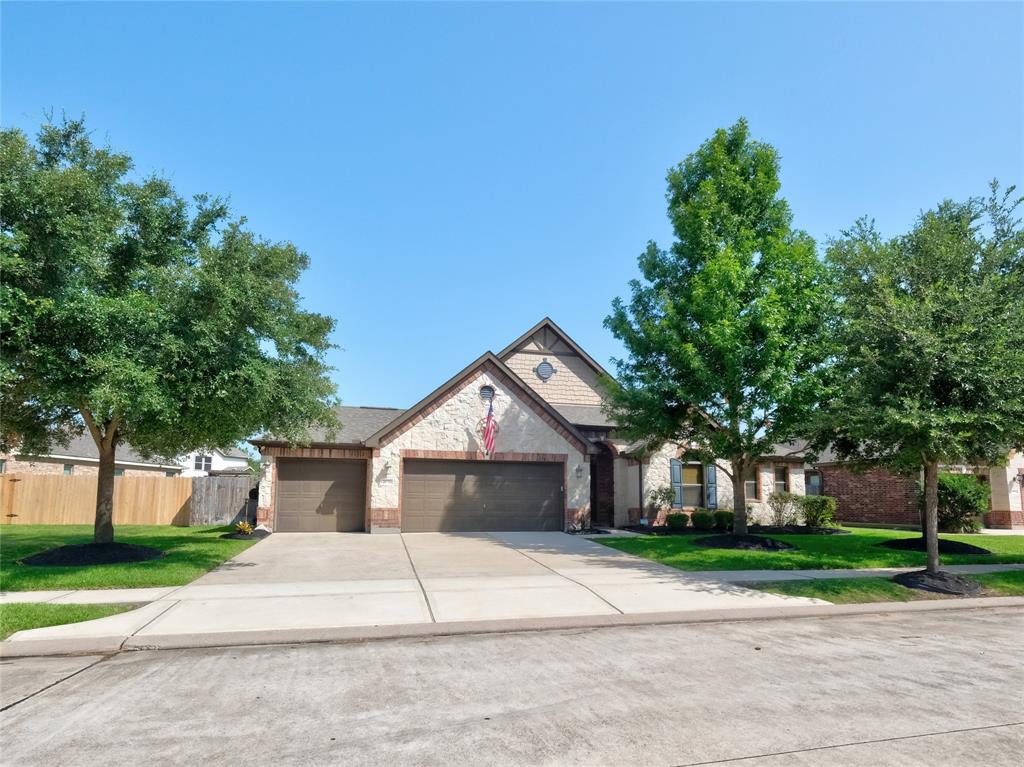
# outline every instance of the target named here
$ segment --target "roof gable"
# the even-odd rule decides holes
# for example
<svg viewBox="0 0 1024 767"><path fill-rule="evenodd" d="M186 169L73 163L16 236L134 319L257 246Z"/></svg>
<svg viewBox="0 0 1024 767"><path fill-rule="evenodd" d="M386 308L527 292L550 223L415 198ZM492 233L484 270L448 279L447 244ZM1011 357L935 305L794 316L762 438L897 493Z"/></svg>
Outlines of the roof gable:
<svg viewBox="0 0 1024 767"><path fill-rule="evenodd" d="M487 352L417 403L365 440L365 446L378 447L390 441L445 402L451 396L481 372L490 372L495 374L516 391L516 396L528 404L533 403L536 410L544 414L545 420L583 453L591 453L592 447L586 437L560 413L524 382L493 353Z"/></svg>
<svg viewBox="0 0 1024 767"><path fill-rule="evenodd" d="M574 355L580 358L599 375L612 377L606 370L573 340L570 336L547 316L506 347L496 355L503 362L516 352L523 351L544 352L556 355L560 353Z"/></svg>

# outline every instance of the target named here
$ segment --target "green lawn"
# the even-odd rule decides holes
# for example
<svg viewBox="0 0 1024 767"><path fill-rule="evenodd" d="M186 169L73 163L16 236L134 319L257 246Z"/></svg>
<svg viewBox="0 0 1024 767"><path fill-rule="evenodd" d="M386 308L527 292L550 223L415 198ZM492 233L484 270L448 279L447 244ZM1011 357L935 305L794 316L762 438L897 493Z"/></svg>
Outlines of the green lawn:
<svg viewBox="0 0 1024 767"><path fill-rule="evenodd" d="M16 632L29 629L80 622L109 616L136 608L137 605L106 604L90 605L22 603L0 605L0 641Z"/></svg>
<svg viewBox="0 0 1024 767"><path fill-rule="evenodd" d="M925 566L926 558L923 552L898 551L878 546L882 541L919 536L914 532L880 529L850 528L850 535L774 535L770 536L794 545L796 550L780 552L764 552L702 548L692 542L700 536L648 536L615 538L610 540L594 539L605 545L684 570L803 569L838 569ZM943 535L940 537L967 542L993 551L991 556L965 555L942 555L944 564L1024 563L1024 536Z"/></svg>
<svg viewBox="0 0 1024 767"><path fill-rule="evenodd" d="M253 541L221 539L220 534L230 531L229 527L120 526L115 529L115 541L155 547L167 551L166 556L153 561L121 564L75 567L41 567L18 564L19 559L56 546L90 542L92 537L92 527L73 525L0 525L0 590L12 591L154 587L186 584L252 545Z"/></svg>
<svg viewBox="0 0 1024 767"><path fill-rule="evenodd" d="M822 599L838 604L899 601L904 602L914 600L952 598L941 595L904 587L887 578L872 577L866 578L781 581L745 584L752 588L768 592L787 595ZM985 596L1024 596L1024 570L974 575L970 577L985 586Z"/></svg>

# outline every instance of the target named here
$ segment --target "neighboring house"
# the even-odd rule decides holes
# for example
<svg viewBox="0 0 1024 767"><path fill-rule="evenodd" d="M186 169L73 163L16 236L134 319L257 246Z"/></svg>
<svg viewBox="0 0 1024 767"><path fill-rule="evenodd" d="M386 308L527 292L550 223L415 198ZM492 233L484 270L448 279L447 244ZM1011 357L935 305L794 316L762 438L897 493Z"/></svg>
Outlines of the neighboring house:
<svg viewBox="0 0 1024 767"><path fill-rule="evenodd" d="M176 459L176 463L183 467L182 476L190 477L214 475L237 474L243 474L249 471L249 456L237 447L223 450L218 449L202 451L194 451Z"/></svg>
<svg viewBox="0 0 1024 767"><path fill-rule="evenodd" d="M99 452L90 434L82 434L72 439L66 447L56 446L46 455L26 455L16 451L12 454L0 454L0 473L53 474L76 475L93 475L98 472ZM123 444L117 447L115 455L115 476L180 476L182 468L174 462L159 458L145 459L129 445Z"/></svg>
<svg viewBox="0 0 1024 767"><path fill-rule="evenodd" d="M826 452L813 467L822 476L822 493L837 498L839 518L844 522L884 525L920 525L917 497L921 477L917 474L895 474L881 468L872 468L866 471L855 472ZM1006 467L990 467L950 466L942 470L973 474L991 486L990 511L983 517L986 527L997 529L1024 529L1024 507L1021 500L1024 495L1024 453L1012 452L1008 455Z"/></svg>
<svg viewBox="0 0 1024 767"><path fill-rule="evenodd" d="M560 530L579 525L625 525L640 518L650 491L668 485L676 490L673 507L686 511L701 507L732 508L732 490L726 474L717 467L688 461L678 445L668 444L650 450L619 438L603 410L599 377L608 373L549 318L543 320L498 353L486 352L410 409L343 407L338 411L342 429L333 435L317 432L308 446L292 446L267 434L252 442L263 455L257 519L278 531L415 531ZM758 507L776 487L802 495L805 485L803 459L784 446L750 472L751 506ZM490 406L497 426L494 455L485 454L483 434ZM661 521L668 509L660 509L651 522Z"/></svg>

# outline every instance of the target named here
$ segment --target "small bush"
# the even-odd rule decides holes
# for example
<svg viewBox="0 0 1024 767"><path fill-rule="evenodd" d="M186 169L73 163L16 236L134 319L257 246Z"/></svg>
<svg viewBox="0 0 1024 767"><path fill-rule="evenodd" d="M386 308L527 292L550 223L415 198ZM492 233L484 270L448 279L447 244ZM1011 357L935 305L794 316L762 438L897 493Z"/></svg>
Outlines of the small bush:
<svg viewBox="0 0 1024 767"><path fill-rule="evenodd" d="M652 516L656 516L659 511L664 508L671 508L675 498L675 492L671 486L664 485L653 490L648 493L648 509Z"/></svg>
<svg viewBox="0 0 1024 767"><path fill-rule="evenodd" d="M789 492L782 491L780 492L773 492L768 498L767 503L772 525L780 527L796 523L796 502L798 497Z"/></svg>
<svg viewBox="0 0 1024 767"><path fill-rule="evenodd" d="M694 529L704 531L713 529L715 525L715 520L714 516L711 512L700 510L696 510L691 515L691 522Z"/></svg>
<svg viewBox="0 0 1024 767"><path fill-rule="evenodd" d="M820 495L818 496L804 496L800 498L799 503L805 526L813 527L835 526L838 504L834 497Z"/></svg>
<svg viewBox="0 0 1024 767"><path fill-rule="evenodd" d="M959 533L964 532L977 532L981 527L981 515L988 511L990 492L990 487L973 475L942 472L938 477L938 527L941 532ZM918 500L923 522L924 504L924 493L922 488L918 495Z"/></svg>
<svg viewBox="0 0 1024 767"><path fill-rule="evenodd" d="M732 530L735 515L732 511L724 510L713 511L713 516L716 528L720 530Z"/></svg>
<svg viewBox="0 0 1024 767"><path fill-rule="evenodd" d="M668 528L677 530L686 528L688 523L688 518L687 514L675 512L676 513L669 513L666 517L666 524Z"/></svg>
<svg viewBox="0 0 1024 767"><path fill-rule="evenodd" d="M237 534L250 535L254 532L254 527L251 523L246 520L238 522L235 527Z"/></svg>

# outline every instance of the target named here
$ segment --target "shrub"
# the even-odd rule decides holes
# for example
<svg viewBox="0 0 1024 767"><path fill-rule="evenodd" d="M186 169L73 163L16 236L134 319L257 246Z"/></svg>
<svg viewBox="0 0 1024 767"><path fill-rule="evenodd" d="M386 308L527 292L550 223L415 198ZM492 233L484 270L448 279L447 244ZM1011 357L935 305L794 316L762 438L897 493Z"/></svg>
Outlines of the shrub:
<svg viewBox="0 0 1024 767"><path fill-rule="evenodd" d="M798 497L791 493L784 491L778 491L771 494L767 500L772 525L780 527L796 523L796 502Z"/></svg>
<svg viewBox="0 0 1024 767"><path fill-rule="evenodd" d="M715 521L714 516L710 511L698 510L691 513L691 521L694 528L701 531L712 530L715 525Z"/></svg>
<svg viewBox="0 0 1024 767"><path fill-rule="evenodd" d="M648 509L651 514L655 515L662 509L667 507L670 508L675 499L675 492L671 486L664 485L653 490L648 493Z"/></svg>
<svg viewBox="0 0 1024 767"><path fill-rule="evenodd" d="M235 527L237 534L250 535L253 533L254 529L253 525L246 520L238 522Z"/></svg>
<svg viewBox="0 0 1024 767"><path fill-rule="evenodd" d="M938 526L940 531L953 533L978 531L981 526L981 515L988 511L990 492L990 487L973 475L942 472L938 477ZM922 489L918 495L919 508L923 516L924 508L924 494Z"/></svg>
<svg viewBox="0 0 1024 767"><path fill-rule="evenodd" d="M713 511L713 516L716 528L720 530L731 530L734 522L734 514L732 511L724 510Z"/></svg>
<svg viewBox="0 0 1024 767"><path fill-rule="evenodd" d="M819 495L817 496L804 496L800 498L799 503L805 526L813 527L820 527L833 526L837 524L836 519L838 503L834 497Z"/></svg>
<svg viewBox="0 0 1024 767"><path fill-rule="evenodd" d="M669 529L683 529L687 527L688 521L688 516L683 513L673 512L675 513L669 513L666 517L666 524Z"/></svg>

